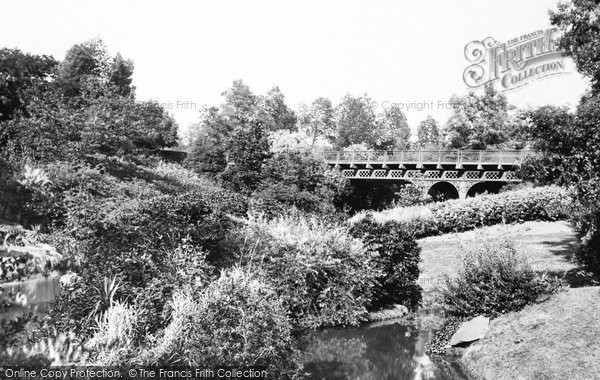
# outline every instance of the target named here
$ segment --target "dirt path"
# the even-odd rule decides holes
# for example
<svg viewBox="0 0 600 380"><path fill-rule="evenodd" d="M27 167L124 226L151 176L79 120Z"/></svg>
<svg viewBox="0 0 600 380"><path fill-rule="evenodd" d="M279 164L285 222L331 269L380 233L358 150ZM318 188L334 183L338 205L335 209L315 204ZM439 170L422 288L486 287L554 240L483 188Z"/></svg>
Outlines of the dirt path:
<svg viewBox="0 0 600 380"><path fill-rule="evenodd" d="M508 225L498 225L461 233L454 233L417 240L422 249L421 275L419 280L425 291L430 290L443 281L443 273L454 274L458 265L462 244L482 237L491 238L512 237L519 247L530 259L535 270L546 271L556 275L565 275L567 281L575 281L577 266L574 262L574 253L578 243L575 233L568 222L561 221L559 222L527 222L522 224Z"/></svg>

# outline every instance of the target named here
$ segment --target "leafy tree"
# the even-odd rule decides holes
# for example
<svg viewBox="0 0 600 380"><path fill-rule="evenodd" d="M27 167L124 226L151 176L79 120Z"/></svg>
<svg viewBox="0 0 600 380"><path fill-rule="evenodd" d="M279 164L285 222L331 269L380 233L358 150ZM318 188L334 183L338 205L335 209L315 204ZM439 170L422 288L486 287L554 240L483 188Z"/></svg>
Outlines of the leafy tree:
<svg viewBox="0 0 600 380"><path fill-rule="evenodd" d="M132 86L132 77L134 69L133 61L124 59L119 52L113 59L110 65L109 72L109 83L116 87L118 94L122 96L128 96L133 93L134 89Z"/></svg>
<svg viewBox="0 0 600 380"><path fill-rule="evenodd" d="M253 121L248 124L237 127L230 136L228 147L229 159L230 163L227 167L224 172L220 174L220 179L224 181L225 185L235 191L243 193L250 193L256 189L261 180L261 171L264 164L271 155L270 150L270 146L265 129L259 121Z"/></svg>
<svg viewBox="0 0 600 380"><path fill-rule="evenodd" d="M492 85L487 85L483 95L479 96L472 92L463 97L453 96L450 101L453 108L453 113L446 126L444 132L446 145L450 148L460 149L464 148L471 149L484 149L489 145L499 144L507 140L505 135L509 119L507 111L509 107L505 96L496 92Z"/></svg>
<svg viewBox="0 0 600 380"><path fill-rule="evenodd" d="M525 164L521 170L524 177L539 184L564 183L563 178L571 164L571 160L576 151L577 142L572 134L574 116L570 112L567 107L543 106L527 113L527 119L529 123L528 133L532 141L532 148L544 154L528 158Z"/></svg>
<svg viewBox="0 0 600 380"><path fill-rule="evenodd" d="M225 168L227 164L225 154L226 152L225 139L229 132L229 125L219 111L218 107L210 107L201 111L200 123L192 127L196 129L193 133L190 144L191 148L185 162L185 165L200 173L205 173L215 175L222 172Z"/></svg>
<svg viewBox="0 0 600 380"><path fill-rule="evenodd" d="M133 129L136 133L133 141L136 148L140 149L153 150L176 145L178 136L178 126L174 119L169 115L162 105L155 101L145 101L141 102L133 103ZM124 89L117 89L120 92Z"/></svg>
<svg viewBox="0 0 600 380"><path fill-rule="evenodd" d="M185 165L200 173L204 173L214 175L223 172L227 164L226 159L225 152L222 145L214 135L202 130L195 139L190 152L186 158Z"/></svg>
<svg viewBox="0 0 600 380"><path fill-rule="evenodd" d="M302 105L300 109L298 120L299 129L309 137L311 141L311 145L314 146L318 137L323 137L331 141L335 140L335 134L334 109L330 100L321 96L312 102L311 106Z"/></svg>
<svg viewBox="0 0 600 380"><path fill-rule="evenodd" d="M419 124L417 133L418 137L417 145L421 148L429 149L433 149L438 148L441 142L441 138L439 124L433 117L429 116Z"/></svg>
<svg viewBox="0 0 600 380"><path fill-rule="evenodd" d="M406 117L397 104L393 104L393 105L385 109L378 122L376 132L376 138L372 147L373 149L391 150L396 149L400 150L407 149L411 143L409 141L411 132Z"/></svg>
<svg viewBox="0 0 600 380"><path fill-rule="evenodd" d="M24 159L39 161L51 161L58 157L66 159L77 159L95 153L115 155L146 153L159 148L176 145L177 125L171 116L157 102L135 102L131 80L133 62L124 60L119 54L114 58L111 65L106 49L100 40L91 40L75 46L68 51L65 60L57 66L51 58L27 55L16 51L3 51L7 63L4 68L11 73L3 77L11 88L19 88L16 98L22 110L0 128L0 143L4 157L13 162ZM58 73L56 81L48 81L49 71L56 67ZM19 84L14 86L16 77Z"/></svg>
<svg viewBox="0 0 600 380"><path fill-rule="evenodd" d="M566 108L550 107L543 107L532 113L530 131L534 147L541 155L537 158L528 160L522 168L526 178L532 178L538 182L552 182L567 185L573 188L580 207L573 216L573 221L582 239L582 243L577 257L593 271L600 274L600 158L600 132L597 127L600 117L600 96L590 94L582 99L574 116Z"/></svg>
<svg viewBox="0 0 600 380"><path fill-rule="evenodd" d="M335 139L335 145L340 148L344 148L353 144L365 143L370 147L376 146L376 139L377 119L373 108L371 99L366 95L362 97L354 97L348 94L343 97L341 102L335 108L335 115L334 119L336 123L337 131Z"/></svg>
<svg viewBox="0 0 600 380"><path fill-rule="evenodd" d="M65 94L70 97L80 95L86 86L86 82L93 81L99 84L107 82L110 63L110 59L106 47L101 39L97 38L75 45L67 51L65 58L60 64L58 68L58 84Z"/></svg>
<svg viewBox="0 0 600 380"><path fill-rule="evenodd" d="M597 1L591 0L574 0L572 1L559 3L556 11L551 11L550 14L551 23L556 26L561 30L561 37L559 43L559 47L564 50L566 55L572 57L576 64L579 71L590 78L592 83L592 91L597 92L600 88L600 21L598 15L598 5Z"/></svg>
<svg viewBox="0 0 600 380"><path fill-rule="evenodd" d="M253 198L257 199L260 210L272 215L276 214L277 209L285 212L289 211L289 206L293 206L302 211L322 214L333 213L336 208L342 208L342 199L347 189L347 181L340 173L331 171L323 160L314 156L310 152L297 150L285 150L277 153L267 160L262 170L262 181L257 190L253 194Z"/></svg>
<svg viewBox="0 0 600 380"><path fill-rule="evenodd" d="M237 80L233 82L232 87L222 93L225 98L225 103L220 108L222 115L229 125L229 132L241 124L247 123L258 118L260 112L258 107L259 103L259 99L242 80Z"/></svg>
<svg viewBox="0 0 600 380"><path fill-rule="evenodd" d="M2 48L0 51L0 122L12 118L17 111L22 112L25 116L29 114L27 106L30 101L41 96L46 91L50 84L49 79L53 77L57 63L53 57L35 55L24 53L17 49L12 49Z"/></svg>
<svg viewBox="0 0 600 380"><path fill-rule="evenodd" d="M267 92L267 94L261 98L260 106L269 118L267 125L270 131L276 131L282 129L292 131L297 130L296 123L297 118L293 110L290 109L285 103L285 97L278 87L276 86Z"/></svg>
<svg viewBox="0 0 600 380"><path fill-rule="evenodd" d="M66 159L72 159L81 155L83 149L81 139L82 126L85 122L85 117L82 112L74 112L60 100L59 96L53 92L47 92L44 99L38 98L30 101L28 107L28 117L23 115L0 123L0 143L2 148L0 154L12 164L25 160L40 161L51 161L59 157Z"/></svg>
<svg viewBox="0 0 600 380"><path fill-rule="evenodd" d="M260 162L264 159L256 152L263 152L265 146L269 145L266 135L268 131L287 130L295 130L296 116L287 106L284 101L284 96L278 88L274 87L264 97L256 96L242 80L235 80L231 88L222 93L226 101L219 107L212 107L204 109L198 129L198 136L192 144L191 154L187 163L197 171L215 173L224 170L224 152L230 152L230 161L236 165L235 159L241 157L240 147L245 144L255 153L249 154ZM229 182L234 181L234 188L249 191L256 185L257 174L260 170L260 165L244 162L239 165L249 165L253 168L244 166L244 170L249 170L247 176L231 166L222 178ZM260 135L245 139L248 134L261 128ZM242 137L245 141L239 141ZM222 165L221 170L217 169Z"/></svg>

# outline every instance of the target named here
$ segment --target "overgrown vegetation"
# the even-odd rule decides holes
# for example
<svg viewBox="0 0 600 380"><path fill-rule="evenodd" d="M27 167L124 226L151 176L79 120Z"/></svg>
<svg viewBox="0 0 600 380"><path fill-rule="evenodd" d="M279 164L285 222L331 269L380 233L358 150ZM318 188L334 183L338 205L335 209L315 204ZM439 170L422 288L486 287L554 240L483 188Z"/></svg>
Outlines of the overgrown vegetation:
<svg viewBox="0 0 600 380"><path fill-rule="evenodd" d="M320 221L313 217L309 219L291 216L267 221L250 221L245 225L242 245L242 263L256 269L278 292L296 327L303 328L313 328L337 325L356 325L362 320L371 301L379 268L375 264L373 254L366 250L361 240L354 238L342 227Z"/></svg>
<svg viewBox="0 0 600 380"><path fill-rule="evenodd" d="M375 266L378 271L377 281L369 308L376 309L394 304L402 304L412 309L419 305L421 298L421 289L417 282L419 275L420 249L414 238L403 226L393 222L379 223L368 217L350 226L350 233L364 241L367 251L371 252Z"/></svg>
<svg viewBox="0 0 600 380"><path fill-rule="evenodd" d="M572 211L573 203L566 189L555 186L531 188L497 194L486 195L470 198L429 204L424 206L398 207L378 212L363 212L355 215L350 222L359 222L365 218L373 217L375 221L396 223L417 238L436 235L442 233L466 231L474 228L501 223L520 223L533 220L559 220L567 218Z"/></svg>
<svg viewBox="0 0 600 380"><path fill-rule="evenodd" d="M465 251L456 277L447 278L443 296L447 311L450 316L464 318L470 318L480 315L494 317L507 312L520 310L525 306L537 301L542 297L553 293L559 288L559 281L539 274L534 271L524 254L519 252L511 240L505 240L473 242L464 247Z"/></svg>

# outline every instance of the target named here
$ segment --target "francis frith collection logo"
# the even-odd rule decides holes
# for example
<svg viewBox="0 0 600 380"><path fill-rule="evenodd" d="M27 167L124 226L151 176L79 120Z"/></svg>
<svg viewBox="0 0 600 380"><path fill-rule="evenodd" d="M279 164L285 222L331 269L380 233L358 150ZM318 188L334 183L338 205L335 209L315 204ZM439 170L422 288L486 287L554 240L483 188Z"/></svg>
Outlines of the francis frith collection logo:
<svg viewBox="0 0 600 380"><path fill-rule="evenodd" d="M568 73L565 63L565 59L558 45L558 36L559 32L557 28L551 28L544 30L539 30L521 36L502 43L491 37L486 38L480 41L473 41L466 45L464 51L465 57L470 63L463 73L464 82L471 88L475 88L490 84L498 83L499 91L512 90L526 85L535 80L550 76Z"/></svg>

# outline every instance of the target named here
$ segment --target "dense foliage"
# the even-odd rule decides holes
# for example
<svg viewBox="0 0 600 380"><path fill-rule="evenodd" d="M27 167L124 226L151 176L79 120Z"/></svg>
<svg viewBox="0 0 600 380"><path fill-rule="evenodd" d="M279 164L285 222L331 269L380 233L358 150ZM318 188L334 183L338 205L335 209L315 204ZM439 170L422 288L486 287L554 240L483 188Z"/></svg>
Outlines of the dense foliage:
<svg viewBox="0 0 600 380"><path fill-rule="evenodd" d="M572 211L573 202L566 190L555 186L529 188L497 194L485 195L472 198L435 203L424 206L399 207L375 213L365 212L355 215L351 221L359 221L371 214L377 221L384 222L390 221L397 223L417 237L425 237L450 232L459 232L479 227L501 223L520 223L533 220L558 220L567 218Z"/></svg>
<svg viewBox="0 0 600 380"><path fill-rule="evenodd" d="M146 364L166 363L179 365L204 366L208 363L212 366L254 367L267 369L270 375L276 378L290 377L300 369L296 360L297 354L291 334L291 325L277 293L263 281L240 269L235 269L221 273L220 277L204 289L195 288L191 293L175 293L172 304L173 313L169 324L162 335L158 337L133 360Z"/></svg>
<svg viewBox="0 0 600 380"><path fill-rule="evenodd" d="M3 49L0 53L0 94L9 100L0 102L7 109L1 110L0 155L12 165L18 167L25 161L49 162L58 157L65 159L81 159L93 154L124 155L146 154L160 148L176 145L177 124L157 102L137 102L131 82L133 63L124 59L119 55L111 58L102 42L97 38L72 47L62 62L57 63L50 57L29 55L16 50Z"/></svg>
<svg viewBox="0 0 600 380"><path fill-rule="evenodd" d="M258 221L249 224L245 227L243 239L243 262L259 271L278 293L295 326L301 328L312 328L337 325L356 325L362 319L371 300L375 279L379 276L378 269L372 259L372 253L367 251L360 240L352 237L344 228L319 221L315 218L307 219L293 216L266 221Z"/></svg>
<svg viewBox="0 0 600 380"><path fill-rule="evenodd" d="M348 191L347 182L339 172L329 170L328 166L321 159L314 156L309 152L298 150L286 150L275 154L266 162L261 171L262 181L252 195L252 210L269 216L284 215L290 207L306 212L313 213L332 214L343 207L346 193Z"/></svg>
<svg viewBox="0 0 600 380"><path fill-rule="evenodd" d="M508 240L494 241L482 241L465 246L465 253L461 259L461 265L455 278L447 277L443 295L447 311L451 316L471 318L480 315L492 317L512 311L518 311L528 304L538 301L540 297L553 293L559 288L559 281L536 273L523 255L517 251L512 242Z"/></svg>
<svg viewBox="0 0 600 380"><path fill-rule="evenodd" d="M375 309L394 304L402 304L413 309L421 302L421 288L418 284L420 255L420 249L413 235L401 225L393 222L379 223L368 217L350 226L350 233L363 241L367 250L372 253L373 261L379 275L376 279L377 283L373 290L373 296L369 308Z"/></svg>

